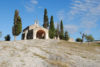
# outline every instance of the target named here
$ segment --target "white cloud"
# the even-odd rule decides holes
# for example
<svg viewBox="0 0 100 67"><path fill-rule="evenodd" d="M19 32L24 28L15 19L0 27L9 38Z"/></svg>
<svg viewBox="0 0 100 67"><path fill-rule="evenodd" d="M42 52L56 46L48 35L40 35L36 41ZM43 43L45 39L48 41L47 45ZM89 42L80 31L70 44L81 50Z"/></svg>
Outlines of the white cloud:
<svg viewBox="0 0 100 67"><path fill-rule="evenodd" d="M79 20L80 21L79 26L80 24L79 28L83 28L89 31L91 30L89 29L96 27L98 21L100 16L100 0L71 0L73 1L72 4L70 12L68 13L69 15L69 20L71 17L71 20ZM79 17L79 19L75 18L78 17Z"/></svg>
<svg viewBox="0 0 100 67"><path fill-rule="evenodd" d="M82 3L80 1L76 0L76 1L73 2L77 3Z"/></svg>
<svg viewBox="0 0 100 67"><path fill-rule="evenodd" d="M39 3L38 2L37 0L30 0L25 6L26 10L29 12L33 12L35 10L35 6Z"/></svg>
<svg viewBox="0 0 100 67"><path fill-rule="evenodd" d="M78 26L74 25L66 25L64 26L65 30L66 31L67 31L72 34L73 34L78 31Z"/></svg>
<svg viewBox="0 0 100 67"><path fill-rule="evenodd" d="M40 8L44 8L41 6L37 7Z"/></svg>
<svg viewBox="0 0 100 67"><path fill-rule="evenodd" d="M26 5L25 7L28 12L33 12L35 8L34 7L33 5Z"/></svg>
<svg viewBox="0 0 100 67"><path fill-rule="evenodd" d="M59 20L64 20L64 19L66 15L65 16L65 11L63 10L61 10L57 12L57 16Z"/></svg>
<svg viewBox="0 0 100 67"><path fill-rule="evenodd" d="M72 8L68 11L70 12L66 12L66 10L61 10L57 12L57 16L60 21L61 19L66 21L64 22L71 22L69 23L74 25L65 25L65 29L67 30L72 34L79 31L80 32L81 31L87 33L91 33L92 28L96 28L97 26L98 21L100 16L100 0L72 0L71 6L72 5L70 8ZM73 24L76 24L74 23L79 24L77 26Z"/></svg>
<svg viewBox="0 0 100 67"><path fill-rule="evenodd" d="M38 1L36 0L31 0L30 2L33 4L38 4Z"/></svg>
<svg viewBox="0 0 100 67"><path fill-rule="evenodd" d="M100 1L98 0L74 0L72 4L70 13L73 15L79 14L83 15L84 14L91 13L89 14L95 15L99 14L100 16L99 12L100 14ZM77 2L78 2L78 3L77 4Z"/></svg>
<svg viewBox="0 0 100 67"><path fill-rule="evenodd" d="M89 18L89 16L87 17L85 17L80 20L82 20L80 24L82 28L90 29L96 27L97 23L96 23L98 19L94 17ZM88 19L87 20L87 18L88 18Z"/></svg>

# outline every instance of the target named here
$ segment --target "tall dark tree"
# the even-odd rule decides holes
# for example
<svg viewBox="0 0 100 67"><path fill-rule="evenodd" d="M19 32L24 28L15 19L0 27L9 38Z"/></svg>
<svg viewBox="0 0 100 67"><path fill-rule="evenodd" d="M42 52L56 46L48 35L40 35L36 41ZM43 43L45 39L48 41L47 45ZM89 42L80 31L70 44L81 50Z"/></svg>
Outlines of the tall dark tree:
<svg viewBox="0 0 100 67"><path fill-rule="evenodd" d="M61 19L60 26L60 39L64 39L64 32L63 25L63 21Z"/></svg>
<svg viewBox="0 0 100 67"><path fill-rule="evenodd" d="M45 7L44 12L44 22L43 26L44 28L48 28L49 24L48 20L47 9Z"/></svg>
<svg viewBox="0 0 100 67"><path fill-rule="evenodd" d="M69 36L67 31L66 30L64 37L64 38L67 42L69 40Z"/></svg>
<svg viewBox="0 0 100 67"><path fill-rule="evenodd" d="M51 16L50 24L49 31L49 36L51 39L55 37L55 30L54 23L53 16Z"/></svg>
<svg viewBox="0 0 100 67"><path fill-rule="evenodd" d="M14 24L12 28L12 32L14 37L14 40L16 40L16 36L18 36L22 31L22 23L21 19L19 15L19 11L17 10L15 10L14 20Z"/></svg>

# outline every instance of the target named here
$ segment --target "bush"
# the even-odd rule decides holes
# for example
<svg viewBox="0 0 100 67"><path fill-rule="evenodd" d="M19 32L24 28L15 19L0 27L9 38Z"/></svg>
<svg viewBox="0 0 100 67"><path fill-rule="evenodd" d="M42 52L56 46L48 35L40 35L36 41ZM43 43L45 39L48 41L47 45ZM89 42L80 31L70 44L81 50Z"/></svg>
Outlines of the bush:
<svg viewBox="0 0 100 67"><path fill-rule="evenodd" d="M10 37L11 39L10 35L6 35L8 36L5 36L5 41L10 41Z"/></svg>
<svg viewBox="0 0 100 67"><path fill-rule="evenodd" d="M64 37L65 40L68 41L70 37L69 36L67 31L66 30Z"/></svg>
<svg viewBox="0 0 100 67"><path fill-rule="evenodd" d="M91 35L86 35L86 38L87 42L92 42L94 39L95 38Z"/></svg>
<svg viewBox="0 0 100 67"><path fill-rule="evenodd" d="M81 38L77 38L76 41L77 42L82 42L82 39Z"/></svg>

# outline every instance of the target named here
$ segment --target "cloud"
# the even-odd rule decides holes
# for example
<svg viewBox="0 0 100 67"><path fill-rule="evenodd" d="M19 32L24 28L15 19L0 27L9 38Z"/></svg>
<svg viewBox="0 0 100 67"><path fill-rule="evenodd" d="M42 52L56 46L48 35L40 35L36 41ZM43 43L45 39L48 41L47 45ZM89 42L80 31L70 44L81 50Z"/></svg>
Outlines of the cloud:
<svg viewBox="0 0 100 67"><path fill-rule="evenodd" d="M64 20L64 19L66 15L65 16L65 11L63 10L61 10L57 12L57 18L60 20Z"/></svg>
<svg viewBox="0 0 100 67"><path fill-rule="evenodd" d="M93 28L97 26L97 20L99 19L95 18L90 17L92 18L85 17L80 20L82 20L80 24L81 28L89 29ZM88 18L88 19L87 20L87 18Z"/></svg>
<svg viewBox="0 0 100 67"><path fill-rule="evenodd" d="M33 12L35 10L35 6L39 3L38 2L37 0L30 0L25 6L26 10L29 12Z"/></svg>
<svg viewBox="0 0 100 67"><path fill-rule="evenodd" d="M33 4L38 4L38 1L36 0L31 0L30 2Z"/></svg>
<svg viewBox="0 0 100 67"><path fill-rule="evenodd" d="M26 5L25 7L28 12L33 12L35 9L33 5Z"/></svg>
<svg viewBox="0 0 100 67"><path fill-rule="evenodd" d="M100 13L100 0L72 0L71 6L72 4L71 8L70 6L71 9L68 14L69 14L68 17L69 15L69 19L74 20L78 20L79 22L78 21L79 27L77 28L83 28L87 30L85 31L90 31L90 29L95 28L97 25L98 19L99 21Z"/></svg>
<svg viewBox="0 0 100 67"><path fill-rule="evenodd" d="M66 31L67 31L72 34L73 34L78 31L78 26L74 25L66 25L64 26L65 30Z"/></svg>
<svg viewBox="0 0 100 67"><path fill-rule="evenodd" d="M40 8L44 8L41 6L37 7Z"/></svg>

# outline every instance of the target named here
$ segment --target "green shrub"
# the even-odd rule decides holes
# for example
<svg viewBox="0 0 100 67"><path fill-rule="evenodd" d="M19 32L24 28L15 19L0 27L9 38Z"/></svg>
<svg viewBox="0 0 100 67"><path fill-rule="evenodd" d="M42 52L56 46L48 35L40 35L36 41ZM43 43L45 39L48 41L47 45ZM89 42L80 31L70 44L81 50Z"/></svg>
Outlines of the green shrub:
<svg viewBox="0 0 100 67"><path fill-rule="evenodd" d="M5 41L10 41L10 37L11 39L10 35L6 35L8 36L5 36Z"/></svg>
<svg viewBox="0 0 100 67"><path fill-rule="evenodd" d="M76 41L77 42L82 42L82 39L81 38L77 38Z"/></svg>

